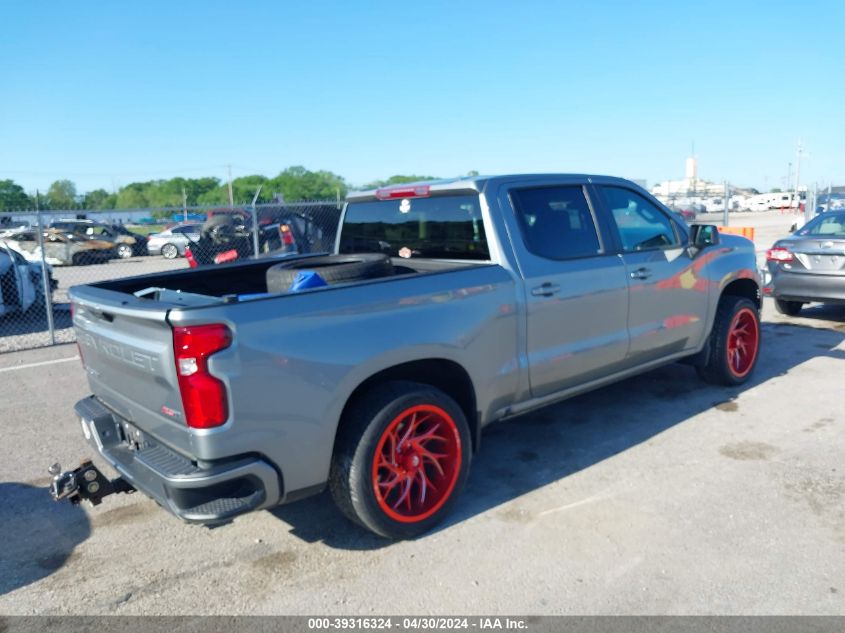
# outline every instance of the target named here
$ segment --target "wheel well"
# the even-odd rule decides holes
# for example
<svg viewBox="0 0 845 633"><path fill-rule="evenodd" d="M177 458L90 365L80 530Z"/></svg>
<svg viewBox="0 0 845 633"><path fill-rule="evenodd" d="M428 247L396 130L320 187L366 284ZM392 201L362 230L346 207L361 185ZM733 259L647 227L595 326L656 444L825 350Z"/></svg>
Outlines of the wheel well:
<svg viewBox="0 0 845 633"><path fill-rule="evenodd" d="M474 452L478 450L478 415L474 387L467 371L458 363L444 359L425 359L406 363L385 369L372 376L359 385L347 400L341 415L341 423L351 403L379 384L396 380L403 380L426 384L441 390L454 399L464 413L470 428Z"/></svg>
<svg viewBox="0 0 845 633"><path fill-rule="evenodd" d="M758 308L761 308L761 296L759 287L757 283L750 279L737 279L728 284L722 292L722 296L728 295L742 297L746 298L754 302Z"/></svg>

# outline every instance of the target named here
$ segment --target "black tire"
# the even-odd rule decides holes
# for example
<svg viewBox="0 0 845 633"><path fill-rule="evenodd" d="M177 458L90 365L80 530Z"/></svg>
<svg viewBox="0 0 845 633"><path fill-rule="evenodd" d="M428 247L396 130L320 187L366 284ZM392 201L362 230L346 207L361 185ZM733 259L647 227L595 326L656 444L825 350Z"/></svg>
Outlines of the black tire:
<svg viewBox="0 0 845 633"><path fill-rule="evenodd" d="M177 258L179 254L178 247L171 243L167 243L162 246L161 251L162 256L166 259L173 259Z"/></svg>
<svg viewBox="0 0 845 633"><path fill-rule="evenodd" d="M426 532L448 515L466 483L471 461L471 439L466 418L457 403L442 391L428 385L395 380L376 387L352 404L341 422L336 441L328 485L336 504L348 518L379 535L391 539L410 539ZM406 445L406 450L389 451L391 446L401 447L407 436L397 444L395 438L409 430L416 433ZM396 457L390 466L383 461L385 451ZM432 459L432 447L440 459Z"/></svg>
<svg viewBox="0 0 845 633"><path fill-rule="evenodd" d="M315 271L328 284L334 284L366 279L372 279L393 275L393 267L388 256L384 254L352 254L350 255L334 255L314 257L279 263L269 268L266 273L266 279L268 292L287 292L299 272L303 270Z"/></svg>
<svg viewBox="0 0 845 633"><path fill-rule="evenodd" d="M804 303L797 301L790 301L778 299L775 299L775 306L777 311L781 314L789 316L798 316L803 308Z"/></svg>
<svg viewBox="0 0 845 633"><path fill-rule="evenodd" d="M94 263L94 257L88 253L84 251L73 254L71 262L73 266L81 266L90 265Z"/></svg>
<svg viewBox="0 0 845 633"><path fill-rule="evenodd" d="M119 259L127 259L132 257L133 253L131 245L124 243L119 243L116 248L116 253Z"/></svg>
<svg viewBox="0 0 845 633"><path fill-rule="evenodd" d="M757 364L761 345L761 332L758 306L749 299L733 296L723 296L720 301L707 345L706 363L697 368L700 377L708 383L732 386L742 384L748 380ZM748 336L740 335L740 330L747 325Z"/></svg>

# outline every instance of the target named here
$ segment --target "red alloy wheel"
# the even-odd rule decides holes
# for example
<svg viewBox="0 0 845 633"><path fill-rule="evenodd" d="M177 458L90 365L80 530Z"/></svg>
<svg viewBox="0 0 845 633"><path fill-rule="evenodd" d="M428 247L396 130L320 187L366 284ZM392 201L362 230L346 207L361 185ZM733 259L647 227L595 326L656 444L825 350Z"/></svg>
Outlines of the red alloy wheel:
<svg viewBox="0 0 845 633"><path fill-rule="evenodd" d="M375 451L372 470L372 482L374 493L380 509L390 518L403 523L413 523L425 520L439 510L449 498L457 482L461 468L462 454L460 435L456 424L449 414L437 406L425 404L411 407L399 414L382 433Z"/></svg>
<svg viewBox="0 0 845 633"><path fill-rule="evenodd" d="M759 328L755 312L749 308L744 308L736 313L730 325L727 340L727 355L728 367L731 373L738 378L746 376L753 367L759 348Z"/></svg>

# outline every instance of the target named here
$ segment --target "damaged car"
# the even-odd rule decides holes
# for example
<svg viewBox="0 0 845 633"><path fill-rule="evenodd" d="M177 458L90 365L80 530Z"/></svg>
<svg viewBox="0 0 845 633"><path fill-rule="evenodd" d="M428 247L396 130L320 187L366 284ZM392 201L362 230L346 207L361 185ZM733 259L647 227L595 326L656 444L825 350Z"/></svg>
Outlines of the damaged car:
<svg viewBox="0 0 845 633"><path fill-rule="evenodd" d="M95 239L71 233L67 233L53 229L44 230L42 242L44 258L47 263L55 266L80 265L103 263L117 257L115 246L113 242ZM7 244L31 261L41 258L42 250L36 230L29 230L16 233L6 238Z"/></svg>

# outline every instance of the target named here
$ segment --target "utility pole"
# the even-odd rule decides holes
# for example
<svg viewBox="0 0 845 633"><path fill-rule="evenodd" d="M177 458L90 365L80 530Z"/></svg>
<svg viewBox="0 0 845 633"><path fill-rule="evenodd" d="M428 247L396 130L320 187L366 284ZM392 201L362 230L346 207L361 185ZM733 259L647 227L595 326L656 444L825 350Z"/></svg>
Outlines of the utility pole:
<svg viewBox="0 0 845 633"><path fill-rule="evenodd" d="M55 328L53 316L52 290L50 286L50 276L46 261L46 255L44 241L44 230L40 208L39 197L39 193L36 189L35 199L37 223L37 238L38 244L41 254L41 273L43 289L45 301L45 310L50 337L51 345L55 345Z"/></svg>
<svg viewBox="0 0 845 633"><path fill-rule="evenodd" d="M227 165L228 173L228 188L229 206L234 208L233 189L232 182L231 165Z"/></svg>
<svg viewBox="0 0 845 633"><path fill-rule="evenodd" d="M729 197L730 195L728 182L726 179L724 182L724 196L723 219L723 226L729 226Z"/></svg>
<svg viewBox="0 0 845 633"><path fill-rule="evenodd" d="M183 185L182 190L183 212L183 221L186 222L188 221L187 198L185 187Z"/></svg>
<svg viewBox="0 0 845 633"><path fill-rule="evenodd" d="M818 184L816 183L813 189L812 199L808 198L805 202L804 221L805 224L810 221L815 214L815 211L817 207L818 191Z"/></svg>
<svg viewBox="0 0 845 633"><path fill-rule="evenodd" d="M798 142L797 157L796 168L795 189L794 189L796 198L798 195L798 190L800 183L800 174L801 158L803 154L803 149L801 139L799 139Z"/></svg>
<svg viewBox="0 0 845 633"><path fill-rule="evenodd" d="M253 198L251 207L252 223L252 231L253 243L254 257L257 258L259 254L259 230L258 211L256 206L262 187L260 184Z"/></svg>

